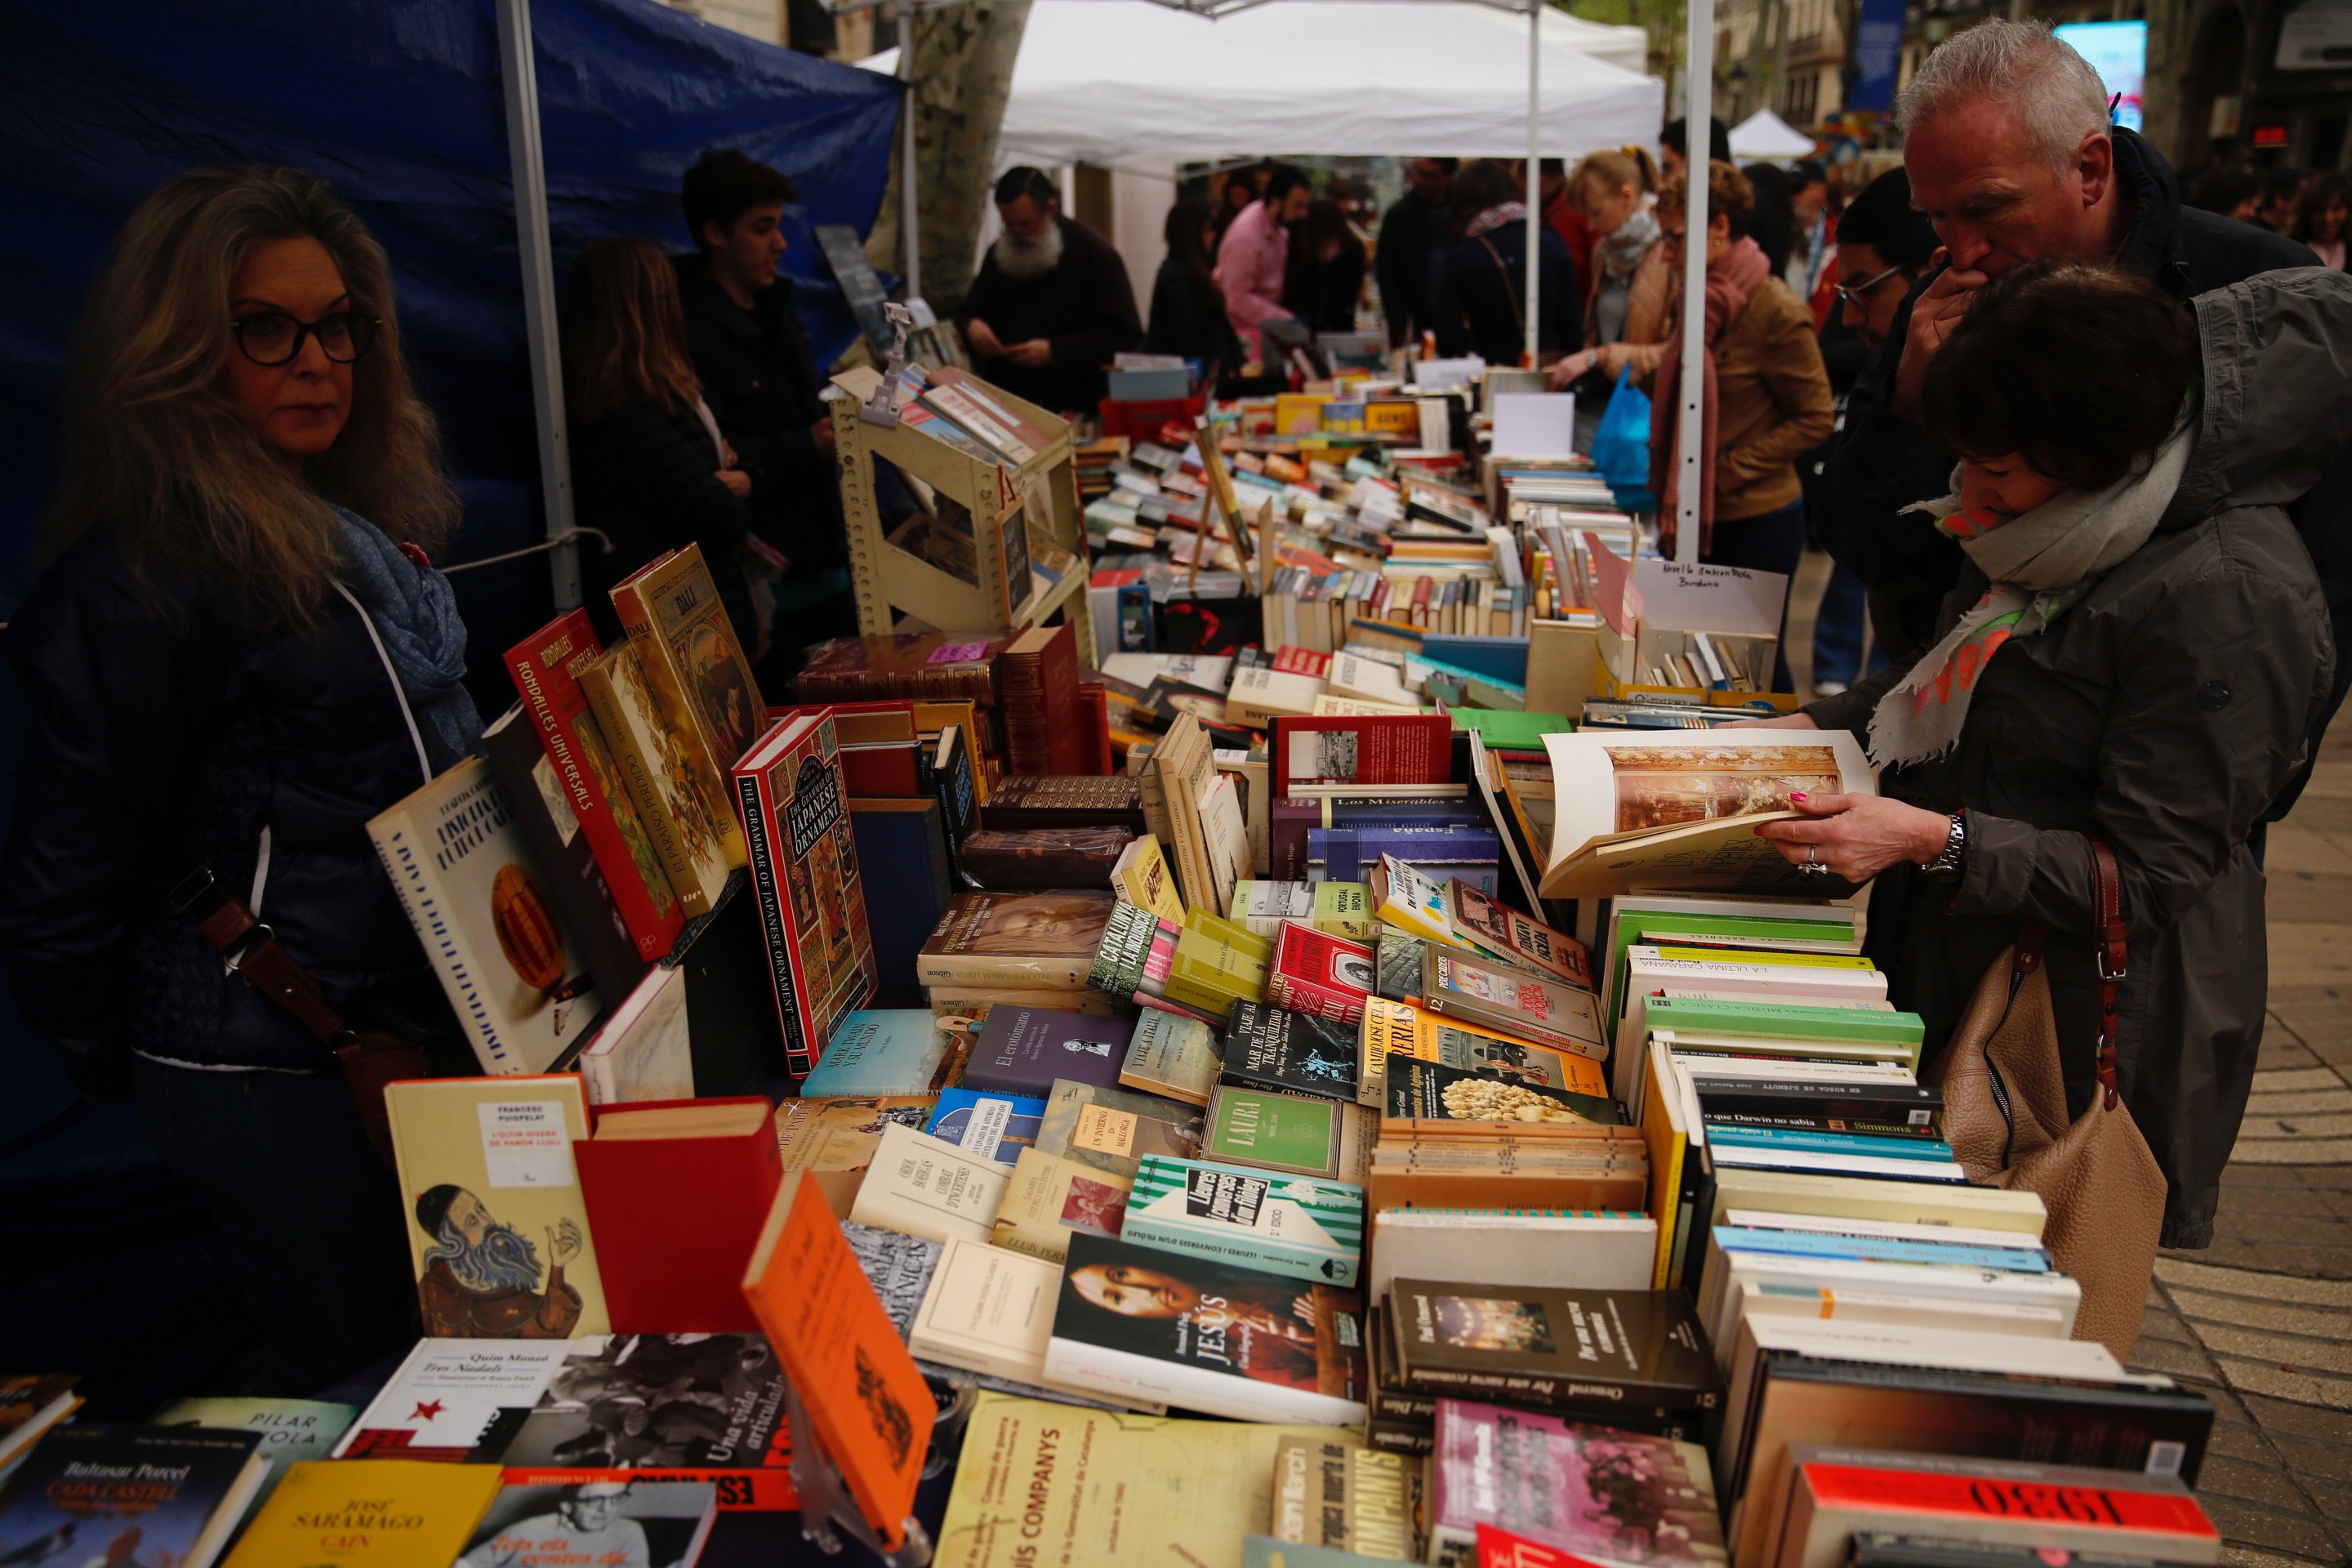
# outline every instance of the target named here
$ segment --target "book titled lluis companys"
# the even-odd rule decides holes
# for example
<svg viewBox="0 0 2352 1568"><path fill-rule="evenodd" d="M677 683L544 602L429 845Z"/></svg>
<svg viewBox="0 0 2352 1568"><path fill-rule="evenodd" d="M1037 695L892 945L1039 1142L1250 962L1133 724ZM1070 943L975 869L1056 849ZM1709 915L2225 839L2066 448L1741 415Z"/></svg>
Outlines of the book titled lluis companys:
<svg viewBox="0 0 2352 1568"><path fill-rule="evenodd" d="M463 761L368 822L370 837L486 1074L541 1072L596 1020L602 1001L533 867L507 800L486 759L476 757Z"/></svg>
<svg viewBox="0 0 2352 1568"><path fill-rule="evenodd" d="M859 869L832 719L822 712L799 715L774 729L734 767L732 776L754 891L758 897L789 1073L807 1076L841 1021L872 996L877 971L866 914L866 890Z"/></svg>

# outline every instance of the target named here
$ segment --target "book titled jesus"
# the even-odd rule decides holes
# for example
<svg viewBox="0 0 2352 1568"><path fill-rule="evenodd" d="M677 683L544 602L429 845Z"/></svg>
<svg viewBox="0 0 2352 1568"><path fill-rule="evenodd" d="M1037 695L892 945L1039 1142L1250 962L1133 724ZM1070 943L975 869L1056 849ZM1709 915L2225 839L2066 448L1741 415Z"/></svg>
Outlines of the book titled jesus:
<svg viewBox="0 0 2352 1568"><path fill-rule="evenodd" d="M734 767L732 780L768 950L770 972L784 1041L787 1070L795 1078L806 1077L844 1017L865 1005L877 985L877 968L835 730L829 713L801 714L776 727Z"/></svg>

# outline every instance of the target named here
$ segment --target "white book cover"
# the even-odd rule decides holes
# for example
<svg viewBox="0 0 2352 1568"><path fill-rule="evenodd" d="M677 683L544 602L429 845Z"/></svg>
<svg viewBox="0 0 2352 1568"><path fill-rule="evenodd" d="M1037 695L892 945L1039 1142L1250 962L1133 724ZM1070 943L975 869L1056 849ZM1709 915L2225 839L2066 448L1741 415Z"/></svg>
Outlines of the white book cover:
<svg viewBox="0 0 2352 1568"><path fill-rule="evenodd" d="M460 763L370 821L367 831L486 1074L503 1075L541 1072L595 1021L600 1005L584 962L566 933L488 761L478 756Z"/></svg>
<svg viewBox="0 0 2352 1568"><path fill-rule="evenodd" d="M1811 1215L1737 1207L1727 1210L1720 1223L1734 1227L1798 1231L1835 1237L1871 1237L1964 1247L2040 1249L2038 1240L2011 1230Z"/></svg>
<svg viewBox="0 0 2352 1568"><path fill-rule="evenodd" d="M918 1355L952 1367L1041 1385L1062 1268L1050 1261L957 1237L945 1242L921 1304L908 1328L908 1347Z"/></svg>
<svg viewBox="0 0 2352 1568"><path fill-rule="evenodd" d="M1708 1223L1720 1225L1732 1208L1894 1220L1907 1223L1966 1225L2019 1233L2039 1241L2048 1217L2042 1199L2029 1190L1870 1180L1794 1172L1722 1170L1717 1173L1716 1194Z"/></svg>
<svg viewBox="0 0 2352 1568"><path fill-rule="evenodd" d="M500 1449L539 1400L573 1347L571 1341L423 1338L333 1449L335 1458L400 1458L496 1463L499 1452L476 1454L477 1447L492 1438Z"/></svg>
<svg viewBox="0 0 2352 1568"><path fill-rule="evenodd" d="M1442 1280L1461 1279L1513 1289L1650 1289L1656 1254L1658 1222L1647 1214L1528 1210L1391 1209L1375 1211L1367 1299L1384 1300L1397 1278Z"/></svg>
<svg viewBox="0 0 2352 1568"><path fill-rule="evenodd" d="M695 1098L685 971L657 963L653 965L581 1055L578 1064L593 1105Z"/></svg>
<svg viewBox="0 0 2352 1568"><path fill-rule="evenodd" d="M1697 1310L1722 1367L1731 1371L1730 1352L1740 1330L1741 1285L1749 1282L1916 1295L1934 1300L1976 1300L2054 1309L2063 1314L2063 1331L2071 1335L2081 1298L2079 1282L2062 1273L2037 1274L1939 1265L1803 1258L1794 1255L1734 1251L1711 1254Z"/></svg>
<svg viewBox="0 0 2352 1568"><path fill-rule="evenodd" d="M2021 1337L2055 1339L2066 1337L2067 1313L2054 1306L1935 1298L1915 1293L1863 1290L1746 1279L1739 1285L1738 1316L1795 1317L1810 1321L1867 1321L1948 1328Z"/></svg>
<svg viewBox="0 0 2352 1568"><path fill-rule="evenodd" d="M1012 1166L977 1156L961 1147L895 1121L885 1127L849 1215L856 1222L943 1243L957 1238L987 1243L1012 1175Z"/></svg>

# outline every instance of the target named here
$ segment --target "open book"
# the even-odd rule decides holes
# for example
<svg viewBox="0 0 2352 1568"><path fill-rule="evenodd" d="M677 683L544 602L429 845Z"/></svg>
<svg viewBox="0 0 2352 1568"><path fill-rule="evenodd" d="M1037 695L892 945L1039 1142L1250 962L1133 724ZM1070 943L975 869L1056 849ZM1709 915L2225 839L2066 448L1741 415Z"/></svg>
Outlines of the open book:
<svg viewBox="0 0 2352 1568"><path fill-rule="evenodd" d="M1876 776L1850 731L1738 730L1685 733L1599 731L1545 736L1556 791L1553 842L1539 889L1545 899L1612 896L1640 888L1840 895L1852 888L1834 876L1808 878L1753 830L1759 824L1797 816L1790 795L1876 794Z"/></svg>

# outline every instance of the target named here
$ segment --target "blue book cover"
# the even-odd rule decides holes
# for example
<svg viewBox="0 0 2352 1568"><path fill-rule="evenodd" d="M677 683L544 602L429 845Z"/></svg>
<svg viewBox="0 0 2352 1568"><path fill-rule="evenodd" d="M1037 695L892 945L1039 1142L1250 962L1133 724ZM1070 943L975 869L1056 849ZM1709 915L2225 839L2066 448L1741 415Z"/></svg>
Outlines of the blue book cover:
<svg viewBox="0 0 2352 1568"><path fill-rule="evenodd" d="M2038 1248L1983 1247L1917 1242L1890 1237L1855 1237L1719 1226L1713 1232L1717 1248L1824 1258L1951 1265L2003 1271L2038 1274L2051 1271L2047 1253Z"/></svg>
<svg viewBox="0 0 2352 1568"><path fill-rule="evenodd" d="M940 1092L931 1120L922 1128L926 1133L955 1144L978 1156L1011 1164L1022 1147L1034 1147L1047 1107L1045 1099L955 1087Z"/></svg>
<svg viewBox="0 0 2352 1568"><path fill-rule="evenodd" d="M953 887L946 821L939 800L855 798L850 803L849 820L859 865L870 890L887 889L887 896L869 896L865 903L880 984L912 987L917 984L916 958L952 898ZM864 1093L867 1090L823 1090L826 1093ZM969 793L968 775L960 784Z"/></svg>
<svg viewBox="0 0 2352 1568"><path fill-rule="evenodd" d="M1385 852L1414 865L1493 865L1500 856L1499 838L1492 828L1440 825L1380 826L1360 824L1307 830L1307 858L1312 880L1316 865L1322 866L1320 879L1335 881L1364 881Z"/></svg>
<svg viewBox="0 0 2352 1568"><path fill-rule="evenodd" d="M52 1429L19 1461L0 1495L0 1563L18 1564L167 1563L175 1568L203 1568L214 1559L256 1497L269 1468L260 1454L261 1432L87 1424Z"/></svg>
<svg viewBox="0 0 2352 1568"><path fill-rule="evenodd" d="M1905 1158L1948 1163L1954 1157L1949 1144L1946 1142L1786 1129L1751 1127L1706 1122L1706 1141L1721 1146L1806 1151L1832 1154L1890 1158Z"/></svg>
<svg viewBox="0 0 2352 1568"><path fill-rule="evenodd" d="M845 1016L814 1070L801 1085L802 1098L858 1097L926 1094L932 1091L949 1040L928 1009L862 1009Z"/></svg>

